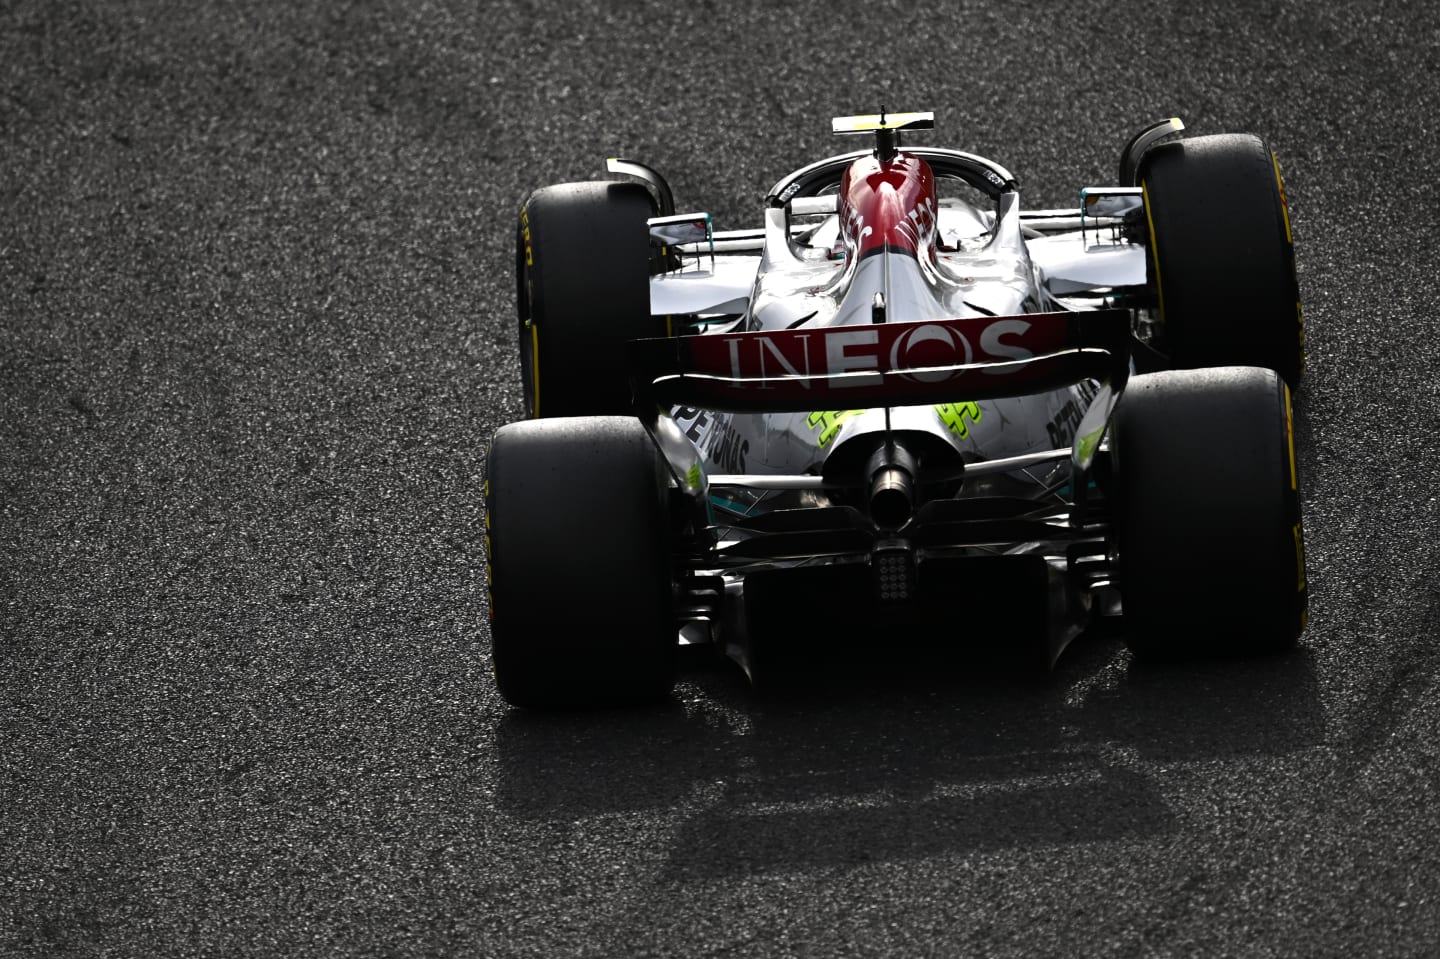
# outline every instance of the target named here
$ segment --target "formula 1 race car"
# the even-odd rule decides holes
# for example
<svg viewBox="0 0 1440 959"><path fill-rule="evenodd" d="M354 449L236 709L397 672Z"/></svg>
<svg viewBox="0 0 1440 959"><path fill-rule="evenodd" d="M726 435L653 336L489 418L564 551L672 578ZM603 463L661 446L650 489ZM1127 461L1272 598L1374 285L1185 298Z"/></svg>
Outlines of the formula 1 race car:
<svg viewBox="0 0 1440 959"><path fill-rule="evenodd" d="M715 231L707 213L677 213L669 183L644 163L611 158L606 180L542 187L525 199L516 232L520 369L529 419L500 427L489 446L485 494L490 629L498 690L511 705L552 708L652 700L670 694L681 646L711 646L762 687L773 670L829 656L896 657L923 643L1004 655L1045 670L1092 621L1114 623L1137 659L1276 651L1295 645L1307 619L1307 589L1290 398L1303 373L1303 333L1289 217L1275 155L1256 135L1186 136L1178 118L1147 126L1122 148L1116 185L1081 189L1076 209L1025 211L1016 177L995 161L954 149L903 146L900 137L935 127L932 113L836 118L833 132L869 137L867 148L823 159L781 177L765 196L758 229Z"/></svg>

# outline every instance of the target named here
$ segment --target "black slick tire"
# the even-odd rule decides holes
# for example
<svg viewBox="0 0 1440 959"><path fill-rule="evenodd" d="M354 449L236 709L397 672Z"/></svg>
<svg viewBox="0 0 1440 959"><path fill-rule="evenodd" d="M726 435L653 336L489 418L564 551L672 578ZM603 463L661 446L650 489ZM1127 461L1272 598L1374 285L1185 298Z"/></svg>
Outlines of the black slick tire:
<svg viewBox="0 0 1440 959"><path fill-rule="evenodd" d="M677 637L673 598L669 516L663 460L637 418L607 416L524 421L501 427L493 438L487 462L486 513L490 615L494 674L501 696L515 706L556 709L629 704L663 699L674 686Z"/></svg>
<svg viewBox="0 0 1440 959"><path fill-rule="evenodd" d="M651 317L649 295L650 260L646 219L654 215L653 197L637 183L598 181L552 185L533 192L521 207L516 246L518 341L526 413L533 418L556 416L622 414L633 412L626 360L626 344L629 339L665 336L665 322Z"/></svg>
<svg viewBox="0 0 1440 959"><path fill-rule="evenodd" d="M1293 238L1277 159L1262 139L1251 134L1225 134L1174 140L1146 150L1139 163L1139 180L1143 189L1149 242L1148 279L1158 295L1163 345L1174 369L1248 364L1275 369L1293 389L1298 389L1304 366L1304 330L1297 283Z"/></svg>
<svg viewBox="0 0 1440 959"><path fill-rule="evenodd" d="M1125 641L1139 660L1273 653L1293 647L1305 625L1308 607L1303 538L1288 389L1275 372L1250 366L1162 372L1132 377L1117 407L1111 443L1119 495L1116 507L1116 545Z"/></svg>

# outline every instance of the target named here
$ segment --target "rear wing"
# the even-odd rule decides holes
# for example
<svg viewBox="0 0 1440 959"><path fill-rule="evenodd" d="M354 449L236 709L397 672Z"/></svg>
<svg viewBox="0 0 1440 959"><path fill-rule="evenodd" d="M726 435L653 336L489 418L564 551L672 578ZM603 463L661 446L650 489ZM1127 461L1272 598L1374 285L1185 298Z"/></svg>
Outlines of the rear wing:
<svg viewBox="0 0 1440 959"><path fill-rule="evenodd" d="M628 347L637 408L677 405L732 412L804 412L818 409L905 406L1033 394L1091 379L1109 383L1117 395L1129 374L1131 331L1127 309L973 317L821 328L697 335L632 341Z"/></svg>

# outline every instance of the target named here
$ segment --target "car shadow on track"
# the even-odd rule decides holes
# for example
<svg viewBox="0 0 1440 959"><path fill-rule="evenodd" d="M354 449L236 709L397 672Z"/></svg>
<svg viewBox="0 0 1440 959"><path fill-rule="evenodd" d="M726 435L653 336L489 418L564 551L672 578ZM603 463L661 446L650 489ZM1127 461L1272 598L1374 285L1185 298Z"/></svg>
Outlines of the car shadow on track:
<svg viewBox="0 0 1440 959"><path fill-rule="evenodd" d="M815 686L755 698L735 673L715 668L686 678L671 703L652 709L564 715L509 714L497 730L500 807L513 815L560 823L595 816L667 810L679 820L669 858L671 872L689 877L897 860L990 848L1046 846L1143 838L1174 830L1176 817L1167 804L1153 765L1290 753L1324 741L1324 725L1311 656L1304 649L1284 656L1158 667L1139 667L1113 638L1077 643L1050 675L1040 679L977 671L941 671L919 660L902 670L832 674Z"/></svg>

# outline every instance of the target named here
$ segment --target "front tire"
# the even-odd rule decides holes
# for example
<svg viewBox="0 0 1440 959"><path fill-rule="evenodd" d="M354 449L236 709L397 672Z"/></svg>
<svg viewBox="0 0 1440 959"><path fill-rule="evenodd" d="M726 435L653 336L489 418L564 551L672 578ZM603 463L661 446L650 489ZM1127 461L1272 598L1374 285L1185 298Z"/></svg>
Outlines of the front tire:
<svg viewBox="0 0 1440 959"><path fill-rule="evenodd" d="M665 336L665 322L651 316L649 294L649 243L646 219L654 215L654 202L647 189L636 183L597 181L548 186L532 192L522 207L517 233L516 253L519 350L525 407L530 418L633 413L625 344L631 339Z"/></svg>
<svg viewBox="0 0 1440 959"><path fill-rule="evenodd" d="M1274 372L1249 366L1187 371L1169 371L1132 377L1117 407L1111 443L1119 491L1116 522L1119 582L1126 642L1139 660L1161 660L1179 657L1277 652L1294 646L1306 622L1308 597L1288 387Z"/></svg>
<svg viewBox="0 0 1440 959"><path fill-rule="evenodd" d="M1163 349L1175 369L1249 364L1276 370L1293 389L1298 388L1304 368L1304 337L1292 234L1278 162L1264 140L1250 134L1224 134L1164 142L1144 152L1138 167L1148 224L1149 280L1158 295Z"/></svg>
<svg viewBox="0 0 1440 959"><path fill-rule="evenodd" d="M487 463L486 514L492 648L495 680L503 698L512 705L536 708L568 708L654 701L668 695L674 684L677 637L673 600L668 492L663 463L653 442L637 418L608 416L524 421L501 427L494 436Z"/></svg>

